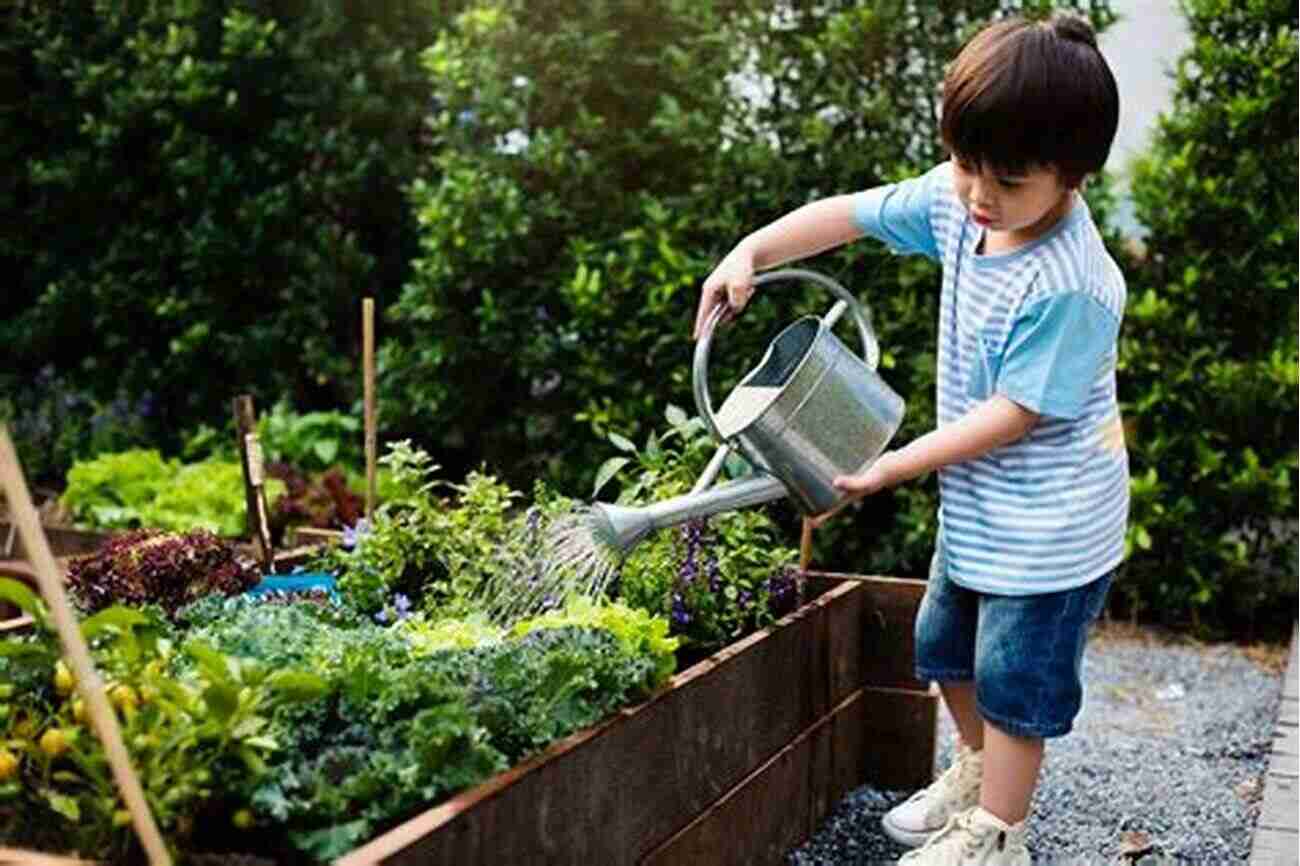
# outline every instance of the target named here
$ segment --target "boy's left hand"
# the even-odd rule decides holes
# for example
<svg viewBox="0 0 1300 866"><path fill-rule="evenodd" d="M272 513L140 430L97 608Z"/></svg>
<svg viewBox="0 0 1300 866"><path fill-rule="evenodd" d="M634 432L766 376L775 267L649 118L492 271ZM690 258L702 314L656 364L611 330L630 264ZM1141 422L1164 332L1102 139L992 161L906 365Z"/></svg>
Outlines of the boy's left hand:
<svg viewBox="0 0 1300 866"><path fill-rule="evenodd" d="M899 480L891 470L894 456L893 452L886 452L879 457L866 471L855 475L837 476L832 482L835 487L849 494L846 500L831 510L810 519L812 527L819 527L844 508L869 495L892 486Z"/></svg>

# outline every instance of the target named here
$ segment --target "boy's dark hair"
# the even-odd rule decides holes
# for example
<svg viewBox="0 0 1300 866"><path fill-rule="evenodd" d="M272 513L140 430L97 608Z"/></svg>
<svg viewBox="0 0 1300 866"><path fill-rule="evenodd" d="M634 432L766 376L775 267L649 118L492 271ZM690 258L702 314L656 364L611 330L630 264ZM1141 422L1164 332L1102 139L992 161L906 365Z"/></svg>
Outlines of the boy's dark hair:
<svg viewBox="0 0 1300 866"><path fill-rule="evenodd" d="M942 139L951 154L980 166L989 165L999 170L1017 173L1036 166L1056 166L1067 186L1077 187L1086 175L1099 171L1107 160L1118 124L1119 98L1114 77L1098 49L1094 32L1087 20L1059 13L1040 23L1013 17L987 26L968 42L948 68L943 85Z"/></svg>

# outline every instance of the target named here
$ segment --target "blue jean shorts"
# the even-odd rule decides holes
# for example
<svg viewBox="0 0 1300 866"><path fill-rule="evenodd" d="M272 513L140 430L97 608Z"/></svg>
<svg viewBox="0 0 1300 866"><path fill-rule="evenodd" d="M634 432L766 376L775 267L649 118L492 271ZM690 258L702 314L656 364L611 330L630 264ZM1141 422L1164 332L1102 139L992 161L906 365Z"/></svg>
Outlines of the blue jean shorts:
<svg viewBox="0 0 1300 866"><path fill-rule="evenodd" d="M1082 703L1081 661L1090 626L1101 613L1114 573L1108 573L1079 588L1052 593L1022 596L1000 596L977 592L955 584L948 576L941 551L934 556L928 584L915 624L917 679L941 682L975 680L978 709L983 718L1013 736L1040 738L1057 737L1069 732Z"/></svg>

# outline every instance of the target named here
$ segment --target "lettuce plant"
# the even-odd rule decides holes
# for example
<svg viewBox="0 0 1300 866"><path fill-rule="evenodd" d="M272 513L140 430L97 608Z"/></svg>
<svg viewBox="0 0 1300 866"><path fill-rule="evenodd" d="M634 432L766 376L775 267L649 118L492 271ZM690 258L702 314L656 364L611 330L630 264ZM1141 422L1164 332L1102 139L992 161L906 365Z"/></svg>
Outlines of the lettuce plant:
<svg viewBox="0 0 1300 866"><path fill-rule="evenodd" d="M109 539L93 554L71 560L68 571L69 585L78 604L88 612L98 611L112 604L157 605L169 615L175 615L179 609L208 594L233 595L244 592L258 582L259 575L250 565L238 559L233 544L203 530L180 534L143 530L135 530Z"/></svg>

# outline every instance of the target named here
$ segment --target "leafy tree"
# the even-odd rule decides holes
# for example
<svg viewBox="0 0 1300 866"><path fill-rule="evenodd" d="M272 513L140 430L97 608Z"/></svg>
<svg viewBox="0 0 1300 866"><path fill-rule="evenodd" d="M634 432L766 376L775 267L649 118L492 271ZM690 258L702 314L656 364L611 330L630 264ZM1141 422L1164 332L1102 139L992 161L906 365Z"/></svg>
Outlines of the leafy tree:
<svg viewBox="0 0 1300 866"><path fill-rule="evenodd" d="M1150 229L1144 255L1129 263L1130 301L1121 350L1121 392L1132 428L1129 444L1134 478L1129 579L1120 584L1132 607L1170 622L1244 633L1256 625L1289 628L1294 618L1296 589L1297 373L1297 11L1294 4L1272 0L1183 0L1193 44L1177 65L1174 107L1160 119L1153 147L1135 169L1132 192L1139 220Z"/></svg>
<svg viewBox="0 0 1300 866"><path fill-rule="evenodd" d="M231 0L100 0L16 3L3 13L0 53L5 59L0 100L0 156L11 169L0 182L0 205L16 217L0 227L0 266L12 277L0 301L0 339L10 351L2 376L15 413L34 408L43 395L30 393L37 369L49 368L71 387L110 401L125 382L133 395L152 394L151 444L175 445L179 431L200 421L225 419L233 393L251 390L266 407L285 396L304 408L350 401L360 390L354 379L360 297L384 298L404 280L415 238L401 188L419 148L429 92L414 56L431 42L442 18L439 0L278 0L269 4Z"/></svg>

